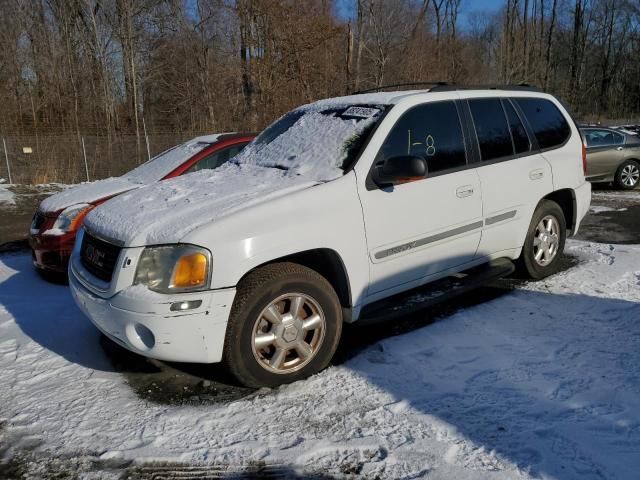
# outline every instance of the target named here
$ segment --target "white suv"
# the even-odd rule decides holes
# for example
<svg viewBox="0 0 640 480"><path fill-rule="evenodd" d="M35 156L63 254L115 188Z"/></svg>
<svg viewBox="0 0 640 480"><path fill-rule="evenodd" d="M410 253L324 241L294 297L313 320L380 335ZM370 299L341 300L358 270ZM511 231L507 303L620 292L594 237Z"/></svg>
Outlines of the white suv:
<svg viewBox="0 0 640 480"><path fill-rule="evenodd" d="M384 307L404 306L402 294L462 272L457 278L487 278L512 272L514 261L528 277L541 278L555 271L567 234L575 234L590 204L590 185L584 179L584 148L580 133L564 107L553 96L526 88L465 89L438 85L430 90L367 94L324 100L293 110L271 125L235 159L214 171L205 170L119 196L90 212L76 243L69 269L70 283L76 303L105 335L131 351L162 360L209 363L223 361L243 385L270 386L301 379L322 369L329 363L339 342L343 323L386 316Z"/></svg>

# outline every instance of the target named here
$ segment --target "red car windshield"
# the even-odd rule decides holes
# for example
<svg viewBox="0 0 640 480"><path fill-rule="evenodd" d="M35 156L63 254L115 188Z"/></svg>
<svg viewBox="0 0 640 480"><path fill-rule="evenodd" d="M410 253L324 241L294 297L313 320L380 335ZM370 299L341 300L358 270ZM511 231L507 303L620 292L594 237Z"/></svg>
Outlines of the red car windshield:
<svg viewBox="0 0 640 480"><path fill-rule="evenodd" d="M127 179L136 183L146 184L161 180L163 178L190 158L205 148L211 145L211 142L207 142L195 139L171 148L154 157L145 163L123 175Z"/></svg>

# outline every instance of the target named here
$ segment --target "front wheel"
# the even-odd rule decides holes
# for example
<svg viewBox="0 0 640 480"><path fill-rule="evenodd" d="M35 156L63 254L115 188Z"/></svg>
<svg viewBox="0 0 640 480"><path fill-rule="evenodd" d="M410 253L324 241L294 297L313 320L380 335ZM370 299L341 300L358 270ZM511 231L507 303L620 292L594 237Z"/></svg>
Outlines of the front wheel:
<svg viewBox="0 0 640 480"><path fill-rule="evenodd" d="M336 350L342 330L342 311L337 295L329 282L315 271L294 263L275 263L260 268L249 274L240 282L227 327L224 351L224 362L239 382L250 387L271 387L305 378L325 368Z"/></svg>
<svg viewBox="0 0 640 480"><path fill-rule="evenodd" d="M549 276L557 271L559 259L564 249L566 238L566 221L562 208L556 203L549 200L543 200L535 210L526 237L521 255L518 261L519 270L528 277L537 280Z"/></svg>
<svg viewBox="0 0 640 480"><path fill-rule="evenodd" d="M640 163L634 160L627 160L621 164L616 172L614 184L620 189L629 190L634 189L638 184L640 180Z"/></svg>

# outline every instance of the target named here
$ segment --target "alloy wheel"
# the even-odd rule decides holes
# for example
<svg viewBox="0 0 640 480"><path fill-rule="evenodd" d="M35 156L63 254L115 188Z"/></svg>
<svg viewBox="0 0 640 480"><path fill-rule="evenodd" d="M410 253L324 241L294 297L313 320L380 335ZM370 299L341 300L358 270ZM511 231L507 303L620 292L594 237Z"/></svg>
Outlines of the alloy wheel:
<svg viewBox="0 0 640 480"><path fill-rule="evenodd" d="M539 222L535 230L534 236L533 247L534 260L541 266L545 266L552 262L558 253L560 241L559 234L560 229L557 219L551 215L547 215Z"/></svg>
<svg viewBox="0 0 640 480"><path fill-rule="evenodd" d="M634 187L638 182L640 178L640 169L636 165L630 164L622 168L621 177L622 183L626 186L630 187Z"/></svg>
<svg viewBox="0 0 640 480"><path fill-rule="evenodd" d="M324 313L319 305L314 299L307 295L299 293L289 293L280 296L271 302L260 314L256 320L253 329L251 346L254 357L263 368L273 373L287 374L302 368L314 358L323 342L326 328L326 321Z"/></svg>

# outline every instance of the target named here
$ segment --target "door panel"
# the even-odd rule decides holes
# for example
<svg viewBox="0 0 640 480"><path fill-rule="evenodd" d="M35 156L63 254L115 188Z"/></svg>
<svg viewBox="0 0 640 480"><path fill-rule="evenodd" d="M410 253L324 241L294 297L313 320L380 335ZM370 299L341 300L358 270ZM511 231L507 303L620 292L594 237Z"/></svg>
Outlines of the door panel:
<svg viewBox="0 0 640 480"><path fill-rule="evenodd" d="M522 247L523 237L528 228L535 208L539 200L553 190L551 170L549 163L538 153L528 156L479 167L478 172L482 186L485 222L484 230L478 251L479 256L506 250Z"/></svg>
<svg viewBox="0 0 640 480"><path fill-rule="evenodd" d="M617 167L622 161L624 156L624 152L622 147L608 147L591 147L587 148L587 172L586 177L589 178L607 177L612 175L615 171Z"/></svg>
<svg viewBox="0 0 640 480"><path fill-rule="evenodd" d="M467 262L474 258L480 239L482 224L482 204L480 183L475 168L399 186L392 189L376 190L360 192L365 221L370 261L372 261L370 294L418 280L424 277ZM462 186L466 194L461 197L457 192Z"/></svg>
<svg viewBox="0 0 640 480"><path fill-rule="evenodd" d="M367 188L367 182L358 181L359 194L363 211L371 269L368 296L381 293L390 294L412 287L420 283L424 277L470 261L474 258L480 238L482 225L482 195L479 179L475 169L467 167L465 147L458 111L454 101L424 103L408 110L396 121L376 157L376 165L392 157L411 155L424 157L428 166L427 179L380 188Z"/></svg>
<svg viewBox="0 0 640 480"><path fill-rule="evenodd" d="M625 153L623 145L624 141L624 136L620 133L604 129L584 129L583 132L587 145L587 178L609 177L613 175L618 165L622 162Z"/></svg>
<svg viewBox="0 0 640 480"><path fill-rule="evenodd" d="M478 141L480 160L477 169L483 192L484 229L478 251L479 257L521 247L534 210L539 200L554 189L550 164L540 154L531 154L532 143L528 137L524 123L509 100L494 98L469 99L468 103Z"/></svg>

